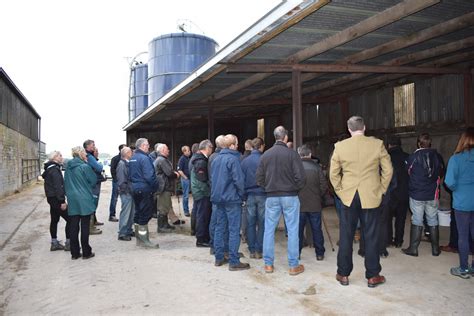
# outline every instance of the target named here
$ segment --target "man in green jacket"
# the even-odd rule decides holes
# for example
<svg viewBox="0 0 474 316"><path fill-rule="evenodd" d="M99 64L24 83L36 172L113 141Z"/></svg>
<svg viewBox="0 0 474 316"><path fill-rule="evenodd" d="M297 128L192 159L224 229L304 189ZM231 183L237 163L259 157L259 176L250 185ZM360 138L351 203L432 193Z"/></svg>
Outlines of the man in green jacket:
<svg viewBox="0 0 474 316"><path fill-rule="evenodd" d="M191 186L196 208L196 247L210 247L209 243L210 239L209 232L209 227L211 212L210 193L210 189L208 167L208 157L212 154L213 146L211 142L206 139L199 144L199 150L192 161L191 182Z"/></svg>

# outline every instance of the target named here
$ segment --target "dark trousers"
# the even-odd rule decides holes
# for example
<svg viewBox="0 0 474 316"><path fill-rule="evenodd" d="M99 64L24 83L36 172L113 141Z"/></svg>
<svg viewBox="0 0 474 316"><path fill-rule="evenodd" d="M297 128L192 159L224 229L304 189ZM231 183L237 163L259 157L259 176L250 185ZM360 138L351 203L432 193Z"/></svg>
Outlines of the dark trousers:
<svg viewBox="0 0 474 316"><path fill-rule="evenodd" d="M50 206L50 215L51 219L50 224L50 234L52 239L57 239L57 229L58 223L61 217L66 221L66 225L65 230L66 239L70 239L70 224L69 217L66 210L62 211L61 208L61 202L57 198L53 197L47 197L47 201Z"/></svg>
<svg viewBox="0 0 474 316"><path fill-rule="evenodd" d="M470 241L472 241L472 236L474 236L474 211L455 211L456 221L458 232L458 247L460 262L460 267L465 270L469 268L468 261L469 254L470 250Z"/></svg>
<svg viewBox="0 0 474 316"><path fill-rule="evenodd" d="M322 230L321 225L321 212L300 212L299 223L299 250L300 255L303 247L304 237L304 229L308 221L311 228L312 234L313 244L315 251L316 256L323 256L325 252L324 243L324 239Z"/></svg>
<svg viewBox="0 0 474 316"><path fill-rule="evenodd" d="M70 242L71 254L73 257L77 257L80 255L79 236L79 230L81 233L81 245L83 253L83 256L88 256L92 253L92 249L89 244L89 239L90 219L91 215L82 216L78 215L69 216L70 220Z"/></svg>
<svg viewBox="0 0 474 316"><path fill-rule="evenodd" d="M112 180L112 190L110 203L109 210L109 217L115 216L116 214L116 206L119 194L118 191L118 185L116 180Z"/></svg>
<svg viewBox="0 0 474 316"><path fill-rule="evenodd" d="M359 195L357 191L349 208L344 205L341 213L340 224L340 237L338 254L337 259L337 274L344 276L349 276L353 268L353 260L352 256L353 248L353 240L359 219L361 223L361 231L363 232L365 241L365 257L366 278L370 278L379 274L381 270L380 260L378 248L379 224L380 213L379 208L367 209L362 209Z"/></svg>
<svg viewBox="0 0 474 316"><path fill-rule="evenodd" d="M152 192L134 191L132 195L133 195L133 199L135 204L135 208L134 223L141 225L147 225L152 216L153 210L155 209L154 204L154 193Z"/></svg>
<svg viewBox="0 0 474 316"><path fill-rule="evenodd" d="M450 234L449 245L451 248L458 249L458 232L455 213L454 209L451 213L450 230ZM474 236L471 235L469 239L469 245L471 253L474 253Z"/></svg>
<svg viewBox="0 0 474 316"><path fill-rule="evenodd" d="M209 232L209 228L211 213L211 205L209 197L205 197L195 201L196 213L196 225L195 230L197 242L208 243L210 240Z"/></svg>
<svg viewBox="0 0 474 316"><path fill-rule="evenodd" d="M389 235L389 230L392 226L392 220L391 222L392 217L390 215L390 210L389 206L386 202L385 204L382 204L380 208L379 231L378 244L379 254L385 252L387 247L391 241L391 235Z"/></svg>
<svg viewBox="0 0 474 316"><path fill-rule="evenodd" d="M392 196L389 203L390 213L388 232L389 239L388 242L391 242L392 237L395 243L396 244L403 244L403 240L405 228L406 219L409 207L408 204L408 198L401 200ZM392 217L395 217L395 233L393 229Z"/></svg>

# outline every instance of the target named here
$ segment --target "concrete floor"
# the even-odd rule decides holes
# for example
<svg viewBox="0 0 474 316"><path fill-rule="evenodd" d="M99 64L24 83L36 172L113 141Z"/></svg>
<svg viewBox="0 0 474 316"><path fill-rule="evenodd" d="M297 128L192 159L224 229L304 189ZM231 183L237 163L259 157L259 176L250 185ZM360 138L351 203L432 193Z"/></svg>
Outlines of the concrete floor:
<svg viewBox="0 0 474 316"><path fill-rule="evenodd" d="M294 277L288 275L286 256L286 239L282 230L277 232L275 274L264 274L262 260L249 259L246 244L240 246L246 257L242 260L251 264L251 270L230 273L226 267L213 267L214 259L205 248L195 248L195 239L189 235L189 223L173 234L156 234L156 220L151 221L152 239L160 243L160 250L137 249L134 242L117 241L117 223L105 222L103 235L91 236L90 242L96 255L94 259L71 261L69 252L49 252L49 207L44 197L41 182L23 192L0 201L0 315L65 314L81 315L90 314L300 314L342 315L357 314L431 314L442 315L449 314L472 315L474 306L472 298L474 279L465 280L449 275L449 268L458 264L458 255L444 252L438 257L431 257L430 244L423 242L420 247L420 257L414 258L401 254L399 249L389 248L390 256L381 260L387 283L374 289L368 288L364 276L363 259L354 254L354 267L349 286L343 287L335 281L337 246L333 253L326 237L326 259L316 263L314 249L304 248L301 261L307 270L302 274ZM99 219L103 222L107 219L111 185L110 180L103 185L98 212ZM324 213L334 244L338 238L337 220L333 209L327 208ZM441 245L447 242L448 229L443 226ZM60 222L59 239L64 239L64 222ZM174 199L176 213L181 210Z"/></svg>

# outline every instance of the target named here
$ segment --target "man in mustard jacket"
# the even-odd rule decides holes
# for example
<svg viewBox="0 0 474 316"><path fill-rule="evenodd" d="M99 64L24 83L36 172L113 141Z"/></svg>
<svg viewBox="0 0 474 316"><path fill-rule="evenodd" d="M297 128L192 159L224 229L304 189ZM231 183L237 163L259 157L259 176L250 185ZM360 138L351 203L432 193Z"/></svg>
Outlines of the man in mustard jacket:
<svg viewBox="0 0 474 316"><path fill-rule="evenodd" d="M385 278L379 274L381 270L377 241L379 226L379 207L381 203L383 194L387 191L393 172L391 161L382 141L372 137L365 137L365 125L362 117L354 116L347 121L348 129L352 137L335 144L335 149L331 159L330 174L330 180L337 195L341 200L343 204L340 220L340 237L337 261L338 268L336 278L342 285L349 285L348 278L353 268L352 253L352 244L358 220L360 220L365 240L365 257L366 277L370 288L385 282Z"/></svg>

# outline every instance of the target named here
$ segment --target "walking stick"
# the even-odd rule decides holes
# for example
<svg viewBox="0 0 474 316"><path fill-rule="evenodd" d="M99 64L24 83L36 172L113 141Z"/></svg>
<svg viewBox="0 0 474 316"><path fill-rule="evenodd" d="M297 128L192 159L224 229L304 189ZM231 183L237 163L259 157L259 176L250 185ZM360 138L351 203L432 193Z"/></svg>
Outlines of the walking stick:
<svg viewBox="0 0 474 316"><path fill-rule="evenodd" d="M331 247L333 252L335 251L332 240L331 236L328 229L327 224L323 216L323 212L321 210L321 216L324 227L328 236L328 238L330 242Z"/></svg>

